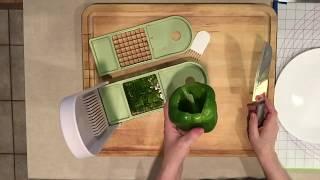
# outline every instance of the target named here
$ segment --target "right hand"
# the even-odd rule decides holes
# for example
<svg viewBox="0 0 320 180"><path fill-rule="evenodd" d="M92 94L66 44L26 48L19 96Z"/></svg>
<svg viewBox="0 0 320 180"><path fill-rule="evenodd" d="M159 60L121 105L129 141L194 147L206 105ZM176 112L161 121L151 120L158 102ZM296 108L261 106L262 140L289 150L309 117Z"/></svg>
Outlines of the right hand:
<svg viewBox="0 0 320 180"><path fill-rule="evenodd" d="M279 128L278 125L278 119L277 112L274 106L268 99L263 96L265 100L266 110L266 119L265 119L262 127L258 128L258 122L257 115L256 113L252 113L250 114L250 118L248 124L248 132L249 140L254 150L258 157L258 158L262 156L273 156L275 153L275 141L276 141Z"/></svg>
<svg viewBox="0 0 320 180"><path fill-rule="evenodd" d="M265 99L265 112L267 113L262 127L258 128L258 121L256 113L252 112L248 123L248 132L249 140L255 152L267 179L270 180L289 180L290 178L287 172L283 169L275 151L275 142L277 138L278 130L279 130L277 112L275 108L271 102L263 95L261 100Z"/></svg>

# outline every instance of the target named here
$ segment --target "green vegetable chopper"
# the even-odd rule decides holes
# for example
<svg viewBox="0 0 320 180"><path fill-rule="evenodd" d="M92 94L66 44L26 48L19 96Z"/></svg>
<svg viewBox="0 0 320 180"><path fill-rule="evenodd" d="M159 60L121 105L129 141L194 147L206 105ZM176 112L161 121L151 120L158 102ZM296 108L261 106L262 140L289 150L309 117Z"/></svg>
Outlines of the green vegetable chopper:
<svg viewBox="0 0 320 180"><path fill-rule="evenodd" d="M191 26L187 20L180 16L171 16L166 18L154 21L108 34L94 38L89 40L90 47L96 64L96 68L99 76L101 76L135 66L140 64L149 63L186 51L189 47L192 41L192 33Z"/></svg>
<svg viewBox="0 0 320 180"><path fill-rule="evenodd" d="M105 82L96 87L66 98L63 101L60 108L60 116L62 129L64 133L64 137L73 153L77 158L92 156L100 151L105 141L116 127L121 123L157 110L161 110L165 101L175 89L190 81L194 81L202 83L207 83L206 73L198 63L192 62L186 62L171 66L119 81L111 83ZM193 60L187 58L186 61Z"/></svg>
<svg viewBox="0 0 320 180"><path fill-rule="evenodd" d="M99 37L90 40L90 45L95 59L97 70L100 76L144 63L150 63L157 60L184 52L187 56L176 60L170 64L163 64L152 69L146 69L138 74L132 75L128 78L115 80L111 82L104 82L90 89L64 98L60 106L60 122L65 141L73 154L78 158L82 158L94 156L101 150L107 139L111 136L113 131L122 123L154 111L158 111L162 109L164 103L176 89L185 84L191 82L207 83L207 76L205 71L202 66L198 63L198 59L203 53L209 42L210 38L209 33L202 31L198 32L191 45L192 37L192 32L189 24L183 17L177 16L173 16L145 24ZM133 63L132 60L125 59L121 60L123 52L117 52L118 48L123 48L119 44L123 43L123 33L130 42L136 38L142 38L143 42L141 46L147 44L143 49L150 52L142 53L142 61L136 60L136 55L143 51L133 51L130 58L134 58ZM131 43L126 44L131 47ZM145 56L150 56L146 60Z"/></svg>

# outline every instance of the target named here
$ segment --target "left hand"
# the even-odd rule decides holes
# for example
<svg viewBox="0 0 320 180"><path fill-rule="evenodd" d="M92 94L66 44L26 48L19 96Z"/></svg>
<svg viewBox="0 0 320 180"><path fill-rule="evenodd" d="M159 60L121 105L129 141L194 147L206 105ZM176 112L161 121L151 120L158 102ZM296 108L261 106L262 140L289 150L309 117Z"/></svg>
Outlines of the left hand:
<svg viewBox="0 0 320 180"><path fill-rule="evenodd" d="M188 132L183 132L181 131L176 129L174 124L173 124L169 118L168 111L168 107L167 102L164 107L164 158L170 161L171 159L175 162L177 162L181 163L189 153L191 144L199 138L204 132L205 131L201 128L195 128L191 130Z"/></svg>
<svg viewBox="0 0 320 180"><path fill-rule="evenodd" d="M168 104L166 103L164 107L164 139L163 156L162 170L161 175L159 179L180 179L176 177L181 175L183 161L188 154L189 153L191 144L199 138L205 131L201 128L195 128L187 132L183 132L176 129L174 125L169 118L168 111Z"/></svg>

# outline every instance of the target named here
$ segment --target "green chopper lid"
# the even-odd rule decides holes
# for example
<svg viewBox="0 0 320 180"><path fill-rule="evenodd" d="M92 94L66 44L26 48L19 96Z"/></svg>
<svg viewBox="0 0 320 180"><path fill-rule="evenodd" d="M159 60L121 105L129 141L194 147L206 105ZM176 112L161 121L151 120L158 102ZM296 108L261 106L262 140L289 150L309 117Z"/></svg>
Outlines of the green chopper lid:
<svg viewBox="0 0 320 180"><path fill-rule="evenodd" d="M96 68L99 76L105 75L128 68L146 63L150 63L157 60L184 52L188 49L192 41L192 32L190 23L184 18L180 16L171 16L166 18L154 21L108 34L98 37L89 40L90 47L96 64Z"/></svg>

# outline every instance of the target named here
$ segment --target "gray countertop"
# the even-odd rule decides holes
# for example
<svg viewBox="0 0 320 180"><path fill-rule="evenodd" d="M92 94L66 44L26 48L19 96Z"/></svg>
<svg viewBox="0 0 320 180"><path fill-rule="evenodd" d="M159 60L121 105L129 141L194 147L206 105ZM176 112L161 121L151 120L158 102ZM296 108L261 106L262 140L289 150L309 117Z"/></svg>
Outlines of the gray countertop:
<svg viewBox="0 0 320 180"><path fill-rule="evenodd" d="M25 61L27 137L28 170L29 178L41 178L64 179L70 178L93 179L144 179L149 176L149 172L154 175L159 165L158 160L153 157L98 157L81 160L75 159L65 144L59 125L59 104L62 98L82 90L82 75L81 68L82 64L81 49L81 14L85 7L94 2L100 2L102 1L68 0L57 0L53 1L45 0L29 0L24 2L24 23ZM256 158L220 157L194 157L186 159L183 176L187 178L212 178L216 177L263 176L262 172ZM305 177L306 174L296 174L296 177ZM257 0L253 2L264 2L269 3L270 1ZM170 0L161 2L172 2ZM190 0L185 2L195 2ZM214 1L202 1L205 2L212 2ZM216 2L223 2L218 0Z"/></svg>

